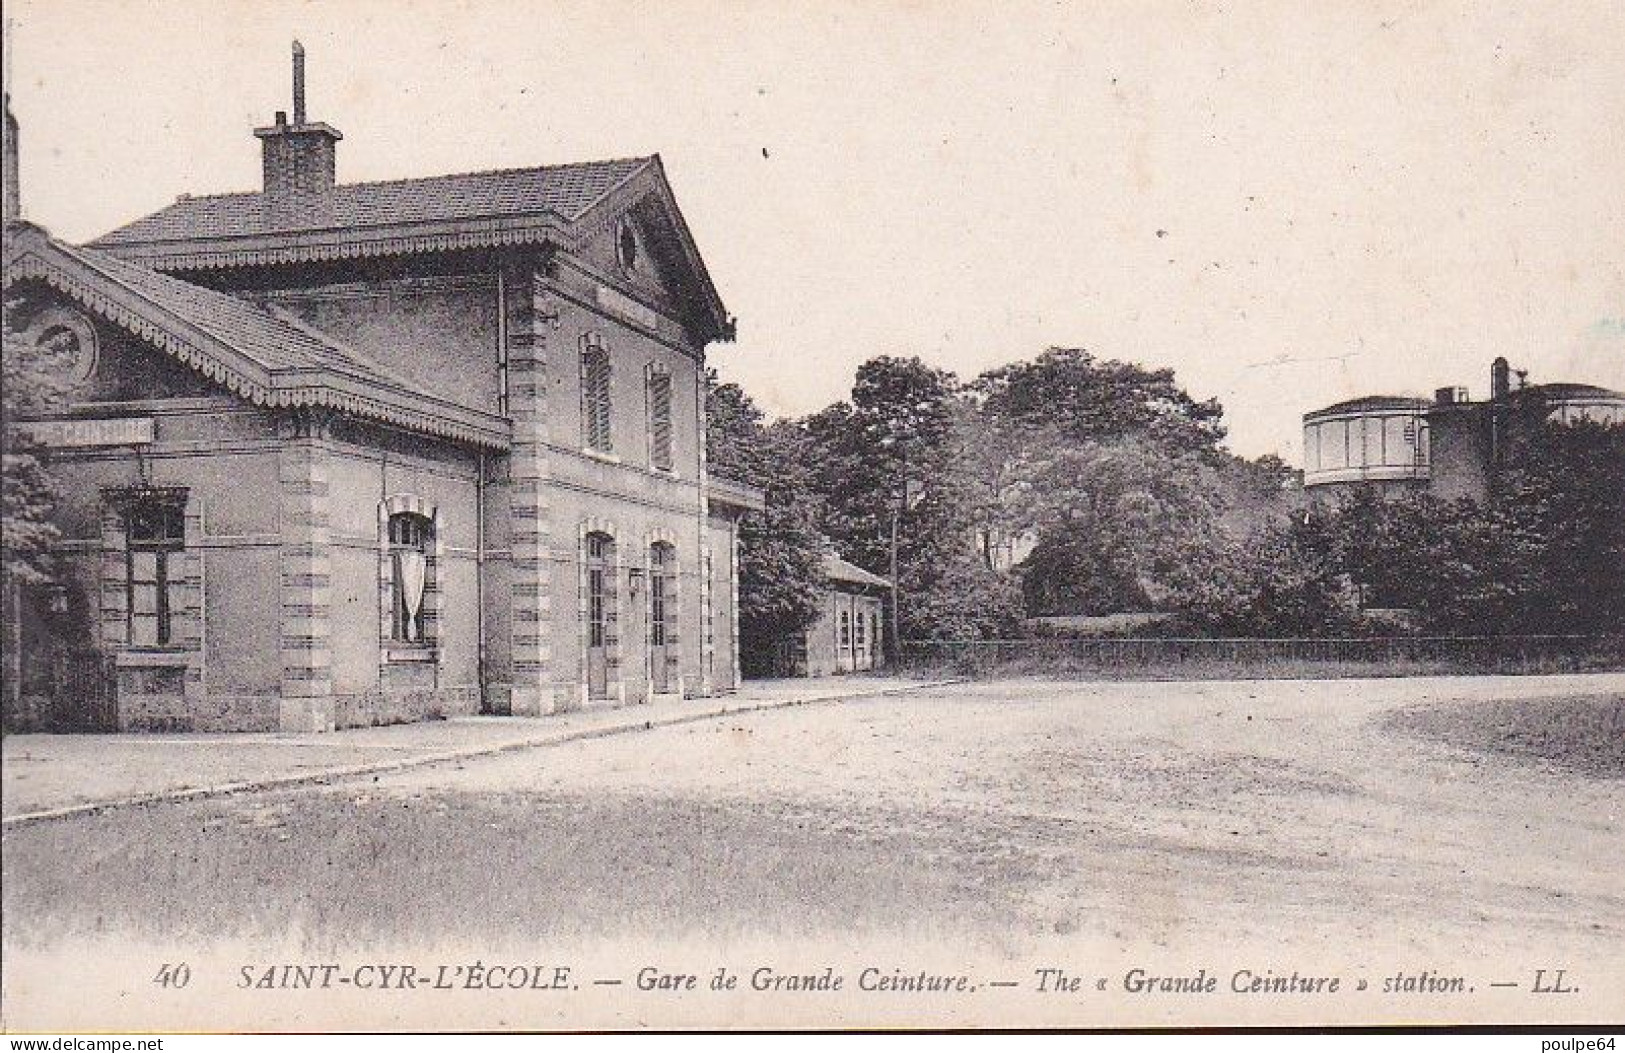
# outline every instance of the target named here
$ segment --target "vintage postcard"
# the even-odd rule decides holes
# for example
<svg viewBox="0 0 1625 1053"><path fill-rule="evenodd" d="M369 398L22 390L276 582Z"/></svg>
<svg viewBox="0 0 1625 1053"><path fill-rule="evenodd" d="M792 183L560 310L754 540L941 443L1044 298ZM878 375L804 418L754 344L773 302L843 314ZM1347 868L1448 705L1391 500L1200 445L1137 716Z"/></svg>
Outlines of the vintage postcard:
<svg viewBox="0 0 1625 1053"><path fill-rule="evenodd" d="M13 0L5 23L3 1029L14 1033L1603 1026L1625 1018L1625 60L1618 3L855 0Z"/></svg>

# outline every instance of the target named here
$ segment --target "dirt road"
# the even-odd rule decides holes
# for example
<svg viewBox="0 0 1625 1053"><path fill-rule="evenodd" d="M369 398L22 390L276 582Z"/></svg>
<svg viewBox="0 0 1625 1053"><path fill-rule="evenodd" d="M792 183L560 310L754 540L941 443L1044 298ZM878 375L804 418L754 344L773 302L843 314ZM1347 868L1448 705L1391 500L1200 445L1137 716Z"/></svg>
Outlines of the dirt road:
<svg viewBox="0 0 1625 1053"><path fill-rule="evenodd" d="M933 947L985 961L1147 962L1192 970L1211 962L1336 963L1368 970L1373 980L1429 968L1519 981L1546 962L1614 983L1624 944L1625 676L1298 682L1075 684L1035 681L957 686L922 695L769 712L501 756L327 788L167 806L7 831L4 841L6 947L36 954L112 937L144 943L294 944L325 953L408 942L424 947L636 945Z"/></svg>

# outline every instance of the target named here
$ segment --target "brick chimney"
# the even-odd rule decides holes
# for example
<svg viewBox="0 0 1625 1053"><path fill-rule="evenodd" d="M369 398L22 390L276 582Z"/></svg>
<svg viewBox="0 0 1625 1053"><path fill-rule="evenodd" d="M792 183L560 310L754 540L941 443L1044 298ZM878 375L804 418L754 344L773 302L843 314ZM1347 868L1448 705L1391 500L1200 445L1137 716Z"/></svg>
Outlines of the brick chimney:
<svg viewBox="0 0 1625 1053"><path fill-rule="evenodd" d="M326 124L306 121L303 46L297 40L292 43L293 83L293 122L289 125L285 111L277 111L273 126L255 129L254 133L263 143L263 206L268 229L329 226L334 222L334 190L336 179L336 144L343 134Z"/></svg>
<svg viewBox="0 0 1625 1053"><path fill-rule="evenodd" d="M3 206L0 210L0 220L6 225L21 218L18 135L19 126L9 107L9 92L4 96L3 133L3 172L0 177L3 182Z"/></svg>

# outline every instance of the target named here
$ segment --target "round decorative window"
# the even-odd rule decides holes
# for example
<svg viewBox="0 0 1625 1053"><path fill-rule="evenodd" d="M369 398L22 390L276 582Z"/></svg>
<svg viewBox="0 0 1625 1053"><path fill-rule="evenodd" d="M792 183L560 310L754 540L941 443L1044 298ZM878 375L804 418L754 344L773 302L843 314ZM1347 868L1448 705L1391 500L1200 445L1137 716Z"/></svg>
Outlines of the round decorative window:
<svg viewBox="0 0 1625 1053"><path fill-rule="evenodd" d="M621 267L626 270L634 269L638 261L639 248L637 235L630 221L623 221L620 225L617 238L617 257Z"/></svg>
<svg viewBox="0 0 1625 1053"><path fill-rule="evenodd" d="M95 329L88 319L77 312L61 308L54 308L43 312L28 329L27 340L41 350L50 365L75 382L85 382L94 374L98 359L98 347Z"/></svg>

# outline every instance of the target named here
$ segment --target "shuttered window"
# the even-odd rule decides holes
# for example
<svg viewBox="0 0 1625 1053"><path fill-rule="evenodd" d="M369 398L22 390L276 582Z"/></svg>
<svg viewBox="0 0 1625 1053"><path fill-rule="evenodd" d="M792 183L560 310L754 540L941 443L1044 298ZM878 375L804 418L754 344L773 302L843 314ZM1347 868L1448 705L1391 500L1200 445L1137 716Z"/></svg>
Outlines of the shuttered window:
<svg viewBox="0 0 1625 1053"><path fill-rule="evenodd" d="M583 345L581 357L583 438L586 448L607 453L612 451L611 412L611 369L608 351L600 343L588 342Z"/></svg>
<svg viewBox="0 0 1625 1053"><path fill-rule="evenodd" d="M648 379L648 392L650 439L650 462L653 467L663 470L671 470L673 465L672 406L672 382L670 374L659 370L651 370Z"/></svg>

